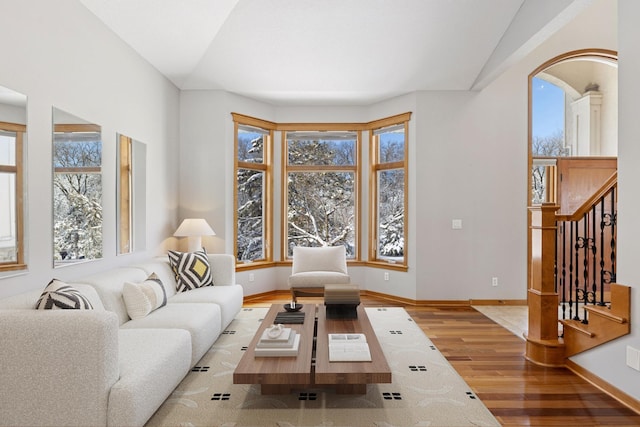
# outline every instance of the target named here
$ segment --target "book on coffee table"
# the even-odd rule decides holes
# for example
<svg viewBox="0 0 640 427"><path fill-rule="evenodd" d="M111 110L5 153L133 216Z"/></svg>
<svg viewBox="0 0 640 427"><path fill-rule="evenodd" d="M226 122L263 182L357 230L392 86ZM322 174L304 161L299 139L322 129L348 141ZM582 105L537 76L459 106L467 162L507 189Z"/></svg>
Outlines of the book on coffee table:
<svg viewBox="0 0 640 427"><path fill-rule="evenodd" d="M347 334L328 334L329 350L329 362L335 362L372 361L369 347L364 334L357 334L349 333Z"/></svg>
<svg viewBox="0 0 640 427"><path fill-rule="evenodd" d="M282 324L304 324L305 312L281 312L276 315L274 322Z"/></svg>

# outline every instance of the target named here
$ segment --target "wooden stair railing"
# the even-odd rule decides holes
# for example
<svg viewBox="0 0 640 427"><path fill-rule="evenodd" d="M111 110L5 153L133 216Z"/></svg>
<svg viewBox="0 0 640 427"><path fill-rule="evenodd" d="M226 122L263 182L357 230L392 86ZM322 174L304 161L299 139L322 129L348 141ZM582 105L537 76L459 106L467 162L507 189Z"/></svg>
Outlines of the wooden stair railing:
<svg viewBox="0 0 640 427"><path fill-rule="evenodd" d="M604 230L605 222L610 222L615 226L615 189L617 185L617 173L614 173L601 188L571 215L556 215L560 206L550 203L530 207L530 248L528 293L529 325L527 335L526 359L538 364L548 366L565 366L565 358L629 333L630 301L630 287L615 284L615 227L608 232L609 245L605 245ZM564 232L568 226L571 230L569 265L565 265L564 255L557 254L561 245L567 242ZM562 337L558 333L559 305L562 309ZM610 212L605 212L605 197L610 197ZM600 236L596 236L596 222L600 222ZM605 258L604 251L613 249L609 259ZM564 319L566 306L570 306L568 318ZM578 312L578 302L582 305L582 318ZM600 251L598 262L594 255ZM607 287L606 298L604 289L605 283Z"/></svg>
<svg viewBox="0 0 640 427"><path fill-rule="evenodd" d="M588 311L584 307L590 304L604 306L610 302L610 284L616 282L617 172L614 172L587 200L572 213L565 215L556 215L557 235L556 258L556 289L559 293L562 319L580 320L584 323L588 322Z"/></svg>
<svg viewBox="0 0 640 427"><path fill-rule="evenodd" d="M525 336L526 342L525 357L534 363L545 366L564 366L565 355L564 342L558 337L558 309L559 299L555 284L556 223L555 216L559 206L552 203L544 203L529 208L531 218L530 233L528 293L528 329Z"/></svg>

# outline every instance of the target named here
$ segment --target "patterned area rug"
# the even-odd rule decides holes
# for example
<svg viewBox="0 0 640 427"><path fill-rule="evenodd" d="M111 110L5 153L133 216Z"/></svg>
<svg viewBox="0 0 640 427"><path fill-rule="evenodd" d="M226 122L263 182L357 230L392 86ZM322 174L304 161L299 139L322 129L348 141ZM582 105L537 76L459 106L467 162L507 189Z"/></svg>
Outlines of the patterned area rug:
<svg viewBox="0 0 640 427"><path fill-rule="evenodd" d="M373 426L378 427L407 426L501 426L497 421L403 308L372 308L366 310L392 372L393 382L389 384L368 385L366 395L337 395L333 391L317 389L285 395L261 395L259 385L233 385L232 374L267 310L266 308L244 308L217 341L148 422L146 426L219 426L223 427L268 426L286 427L301 426Z"/></svg>

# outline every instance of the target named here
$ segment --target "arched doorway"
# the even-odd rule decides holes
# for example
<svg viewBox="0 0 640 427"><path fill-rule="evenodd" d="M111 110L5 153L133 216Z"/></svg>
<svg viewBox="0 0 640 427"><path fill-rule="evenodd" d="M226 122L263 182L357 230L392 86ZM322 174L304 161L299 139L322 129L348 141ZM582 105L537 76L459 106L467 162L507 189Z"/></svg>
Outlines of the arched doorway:
<svg viewBox="0 0 640 427"><path fill-rule="evenodd" d="M611 223L615 215L615 190L617 163L617 55L614 51L592 49L569 52L548 61L529 74L528 167L530 171L528 181L528 290L529 324L527 336L527 359L551 366L561 365L566 353L558 343L558 302L564 319L586 320L586 310L578 305L595 304L604 305L605 280L616 277L612 259L604 259L604 242L615 244L615 227L604 230L605 219ZM606 196L611 202L603 203ZM597 223L601 228L596 235ZM568 317L564 312L569 306ZM585 311L584 317L577 311Z"/></svg>
<svg viewBox="0 0 640 427"><path fill-rule="evenodd" d="M544 63L529 75L529 105L528 164L530 172L528 183L528 199L530 204L556 201L557 184L552 173L559 157L617 157L617 108L618 103L617 64L617 55L615 51L592 49L569 52L558 56Z"/></svg>

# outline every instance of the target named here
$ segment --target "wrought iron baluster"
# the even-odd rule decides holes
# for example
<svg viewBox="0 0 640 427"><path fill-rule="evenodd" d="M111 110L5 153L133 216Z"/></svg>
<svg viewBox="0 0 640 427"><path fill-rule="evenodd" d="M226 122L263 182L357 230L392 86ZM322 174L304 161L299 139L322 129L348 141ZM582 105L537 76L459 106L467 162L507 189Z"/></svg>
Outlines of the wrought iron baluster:
<svg viewBox="0 0 640 427"><path fill-rule="evenodd" d="M600 259L599 263L600 267L600 292L598 306L605 306L604 297L605 275L604 247L605 233L604 235L605 223L605 196L600 201Z"/></svg>
<svg viewBox="0 0 640 427"><path fill-rule="evenodd" d="M578 255L579 247L577 242L578 236L578 224L575 220L571 224L571 238L572 244L574 241L574 231L576 242L572 245L573 257L574 261L575 275L573 285L575 289L575 312L573 320L580 320L578 312L579 290L579 277L578 273L579 253ZM573 302L571 305L571 312L573 309Z"/></svg>
<svg viewBox="0 0 640 427"><path fill-rule="evenodd" d="M567 303L566 298L566 221L563 221L560 225L561 238L562 250L562 266L561 277L560 284L561 282L562 302L562 319L566 319L566 307Z"/></svg>
<svg viewBox="0 0 640 427"><path fill-rule="evenodd" d="M590 263L592 267L591 287L591 291L588 298L591 303L595 305L596 304L597 288L597 264L596 260L597 252L596 226L597 212L597 204L594 204L591 210L591 220L590 218L591 229L590 246L591 256Z"/></svg>
<svg viewBox="0 0 640 427"><path fill-rule="evenodd" d="M616 197L616 188L614 187L611 192L611 243L610 241L611 252L610 256L611 262L611 283L616 283L616 244L615 231L617 223Z"/></svg>
<svg viewBox="0 0 640 427"><path fill-rule="evenodd" d="M588 301L588 288L589 272L588 265L589 249L588 226L588 219L586 215L582 218L583 224L583 231L584 235L583 240L583 269L582 273L583 277L583 316L582 323L586 324L588 323L587 314L586 308L584 308Z"/></svg>

